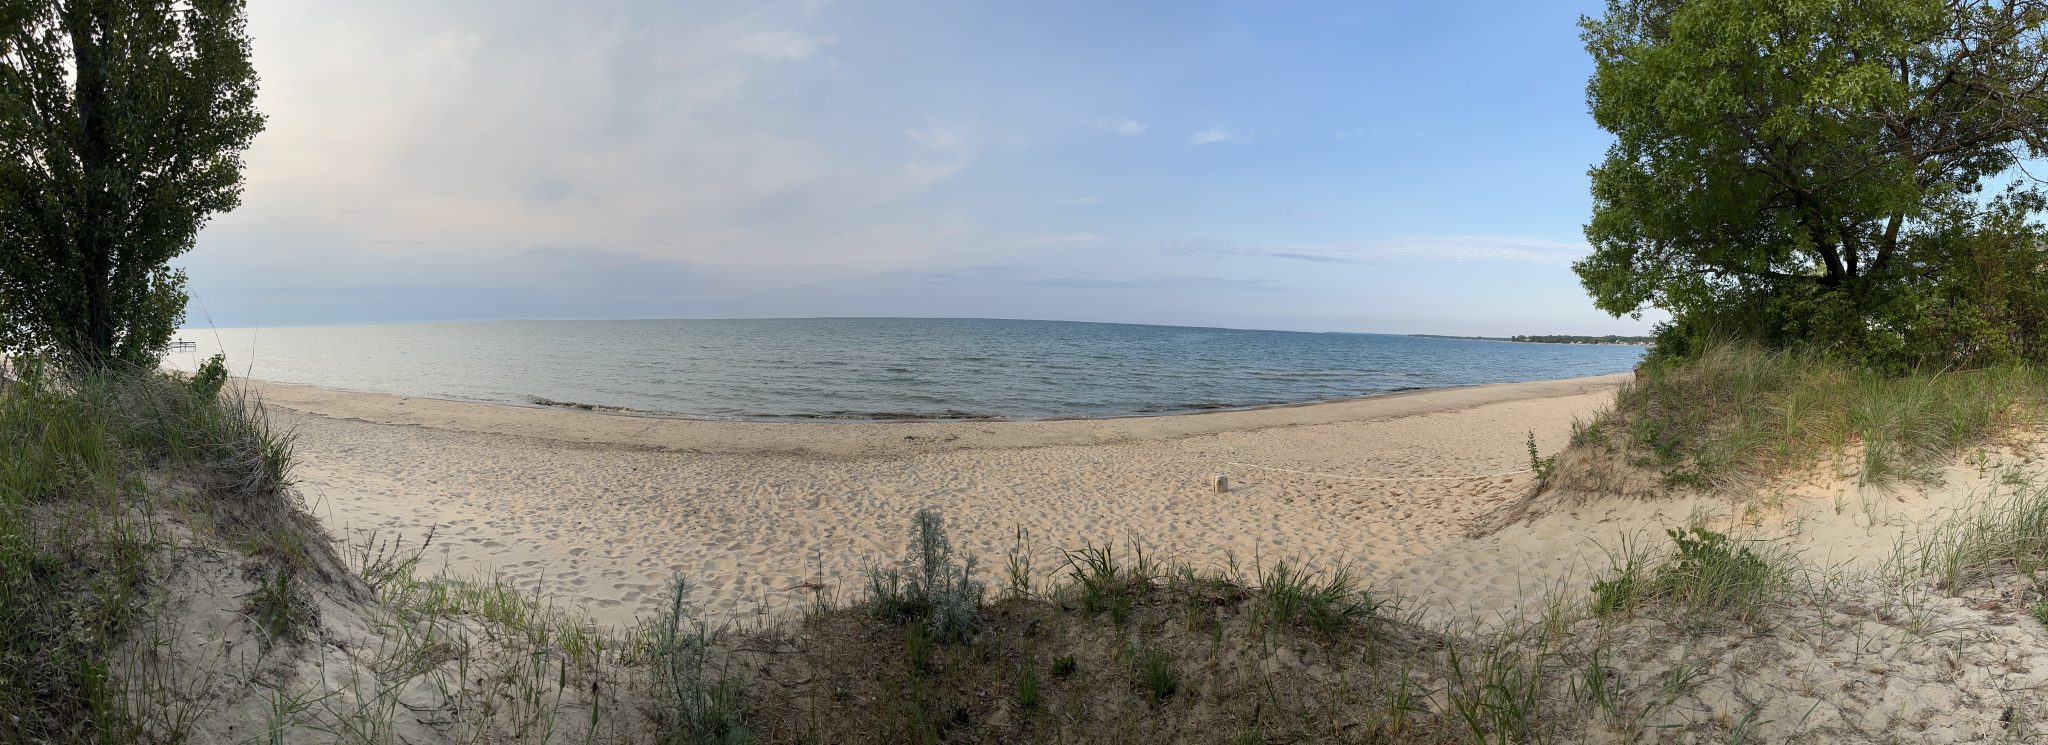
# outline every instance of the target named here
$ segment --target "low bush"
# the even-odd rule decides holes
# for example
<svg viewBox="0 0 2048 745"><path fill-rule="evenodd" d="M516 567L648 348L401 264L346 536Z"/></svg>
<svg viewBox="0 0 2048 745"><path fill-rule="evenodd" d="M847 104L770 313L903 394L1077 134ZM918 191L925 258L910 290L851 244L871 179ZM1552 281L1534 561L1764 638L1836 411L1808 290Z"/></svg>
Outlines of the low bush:
<svg viewBox="0 0 2048 745"><path fill-rule="evenodd" d="M984 584L973 578L975 559L971 555L956 563L940 514L932 509L921 509L914 515L906 555L899 566L873 569L869 571L867 607L874 616L900 625L920 620L932 636L943 642L956 642L968 639L980 625Z"/></svg>

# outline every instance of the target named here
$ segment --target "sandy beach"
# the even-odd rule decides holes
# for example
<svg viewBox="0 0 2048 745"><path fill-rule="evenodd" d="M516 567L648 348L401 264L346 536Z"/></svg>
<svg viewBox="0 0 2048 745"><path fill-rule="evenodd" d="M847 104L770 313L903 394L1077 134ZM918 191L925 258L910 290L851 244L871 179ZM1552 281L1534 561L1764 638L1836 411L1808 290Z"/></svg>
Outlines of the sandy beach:
<svg viewBox="0 0 2048 745"><path fill-rule="evenodd" d="M978 555L992 578L1024 529L1037 574L1056 571L1060 549L1137 539L1147 551L1206 567L1303 558L1323 567L1348 564L1401 594L1520 595L1515 567L1488 565L1499 556L1441 556L1479 516L1530 487L1525 441L1531 431L1546 453L1564 446L1572 423L1606 406L1624 375L1436 390L1310 405L1177 416L1095 420L931 423L758 423L645 418L351 392L273 383L255 384L275 417L298 434L301 491L339 537L436 535L426 563L460 576L494 575L584 607L602 622L625 624L649 610L672 573L688 577L707 610L739 619L802 608L818 585L843 594L859 592L863 569L899 555L910 514L925 506L943 511L958 549ZM1231 491L1212 493L1209 476L1228 474Z"/></svg>

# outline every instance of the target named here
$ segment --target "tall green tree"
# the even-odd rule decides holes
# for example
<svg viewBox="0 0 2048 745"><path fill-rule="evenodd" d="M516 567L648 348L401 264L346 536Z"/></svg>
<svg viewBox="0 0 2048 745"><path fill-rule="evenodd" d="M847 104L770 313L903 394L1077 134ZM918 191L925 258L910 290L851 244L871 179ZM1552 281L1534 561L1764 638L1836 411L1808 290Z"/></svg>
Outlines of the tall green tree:
<svg viewBox="0 0 2048 745"><path fill-rule="evenodd" d="M251 65L243 0L0 0L0 349L58 349L95 364L147 362L162 352L185 310L184 276L167 262L190 249L208 217L239 205L243 153L265 124L255 105L258 79Z"/></svg>
<svg viewBox="0 0 2048 745"><path fill-rule="evenodd" d="M1951 246L1958 213L1991 214L1985 187L2011 181L2024 160L2048 150L2048 1L2016 0L1611 0L1604 17L1583 19L1584 41L1597 66L1587 92L1592 116L1617 139L1591 174L1594 212L1585 232L1595 251L1574 267L1599 307L1618 316L1663 307L1682 322L1737 306L1777 304L1766 325L1796 327L1827 308L1849 319L1835 328L1876 329L1875 307L1897 307L1891 294L1945 270L1934 254L1912 255L1928 235L1940 234Z"/></svg>

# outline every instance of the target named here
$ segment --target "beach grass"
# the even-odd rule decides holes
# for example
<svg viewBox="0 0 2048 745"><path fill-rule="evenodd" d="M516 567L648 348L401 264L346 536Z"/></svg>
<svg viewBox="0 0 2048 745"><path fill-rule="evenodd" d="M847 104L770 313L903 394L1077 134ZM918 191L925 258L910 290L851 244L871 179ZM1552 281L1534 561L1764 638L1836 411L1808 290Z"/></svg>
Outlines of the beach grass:
<svg viewBox="0 0 2048 745"><path fill-rule="evenodd" d="M1621 387L1611 411L1577 428L1575 445L1622 445L1634 464L1657 469L1668 484L1711 489L1750 489L1769 477L1842 459L1848 453L1861 482L1878 484L1928 480L1945 464L1969 447L1997 440L2040 422L2048 403L2048 375L2028 366L2009 365L1970 370L1925 370L1897 377L1800 350L1770 350L1746 343L1726 342L1712 345L1692 360L1645 364L1636 380Z"/></svg>
<svg viewBox="0 0 2048 745"><path fill-rule="evenodd" d="M249 610L264 626L281 635L304 616L305 606L292 584L313 534L304 522L279 519L292 511L282 492L289 480L290 437L272 430L259 408L210 379L190 379L134 370L80 370L20 360L0 381L0 441L10 444L0 455L0 712L0 742L117 742L141 736L124 689L113 680L114 654L139 614L161 539L156 511L165 506L147 495L172 479L179 485L177 503L269 566L264 592L252 598Z"/></svg>

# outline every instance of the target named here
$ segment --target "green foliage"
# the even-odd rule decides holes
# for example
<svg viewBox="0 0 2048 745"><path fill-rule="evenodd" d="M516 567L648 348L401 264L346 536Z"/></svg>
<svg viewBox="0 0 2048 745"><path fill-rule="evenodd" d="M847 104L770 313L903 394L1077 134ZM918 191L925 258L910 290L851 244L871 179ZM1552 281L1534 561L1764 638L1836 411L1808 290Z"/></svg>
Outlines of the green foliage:
<svg viewBox="0 0 2048 745"><path fill-rule="evenodd" d="M1027 711L1035 709L1039 706L1041 699L1040 682L1036 668L1035 661L1027 658L1022 665L1016 686L1016 701L1019 708Z"/></svg>
<svg viewBox="0 0 2048 745"><path fill-rule="evenodd" d="M869 572L867 609L875 616L896 623L923 622L937 639L946 642L963 641L972 635L980 624L984 585L972 577L976 561L972 555L957 563L939 513L930 509L920 509L914 516L906 557L899 567L877 568Z"/></svg>
<svg viewBox="0 0 2048 745"><path fill-rule="evenodd" d="M244 610L245 614L262 632L266 644L272 644L301 628L310 619L306 601L301 598L295 571L290 565L279 565L259 578L255 592L249 596Z"/></svg>
<svg viewBox="0 0 2048 745"><path fill-rule="evenodd" d="M2002 485L1996 485L1970 508L1922 530L1909 541L1903 542L1892 559L1894 573L1909 577L1932 576L1939 587L1953 594L1995 575L2032 571L2048 559L2048 489L2028 476L2017 476L2008 493L1998 493Z"/></svg>
<svg viewBox="0 0 2048 745"><path fill-rule="evenodd" d="M1137 657L1140 675L1146 687L1155 701L1162 701L1170 697L1179 690L1181 680L1176 659L1168 652L1153 647L1141 651Z"/></svg>
<svg viewBox="0 0 2048 745"><path fill-rule="evenodd" d="M1070 676L1076 672L1078 668L1078 664L1076 658L1072 655L1065 655L1055 658L1052 669L1055 675L1062 677L1066 677Z"/></svg>
<svg viewBox="0 0 2048 745"><path fill-rule="evenodd" d="M1144 550L1141 544L1134 540L1128 544L1128 561L1121 559L1111 543L1062 552L1071 586L1079 591L1082 607L1092 613L1107 610L1128 614L1130 598L1151 588L1159 576L1160 567Z"/></svg>
<svg viewBox="0 0 2048 745"><path fill-rule="evenodd" d="M1355 574L1347 567L1327 573L1300 570L1283 560L1270 570L1261 572L1259 592L1264 616L1274 624L1300 623L1318 631L1331 632L1348 623L1368 619L1379 609L1379 602L1358 584Z"/></svg>
<svg viewBox="0 0 2048 745"><path fill-rule="evenodd" d="M1591 590L1593 597L1590 610L1595 616L1603 617L1632 608L1635 603L1642 570L1639 562L1632 559L1625 561L1614 574L1593 584Z"/></svg>
<svg viewBox="0 0 2048 745"><path fill-rule="evenodd" d="M1532 471L1536 474L1538 481L1547 480L1555 469L1556 461L1556 456L1542 457L1539 452L1533 430L1527 434L1526 447Z"/></svg>
<svg viewBox="0 0 2048 745"><path fill-rule="evenodd" d="M1980 194L2048 138L2048 14L2035 4L1981 4L1904 0L1843 3L1832 0L1611 0L1603 17L1583 20L1585 45L1596 63L1587 98L1595 122L1617 136L1604 161L1591 171L1594 214L1585 231L1595 251L1574 267L1599 307L1619 316L1661 307L1674 317L1657 335L1660 354L1687 357L1712 338L1733 336L1778 345L1796 344L1897 371L1913 364L1984 364L2041 354L2033 341L2048 312L2039 255L2042 233L2027 218L2041 210L2040 194L2018 189L1988 201Z"/></svg>
<svg viewBox="0 0 2048 745"><path fill-rule="evenodd" d="M1710 614L1707 618L1729 617L1745 621L1755 620L1764 603L1784 586L1784 571L1757 547L1734 542L1725 534L1697 526L1686 529L1667 529L1673 548L1670 554L1652 564L1631 556L1620 557L1616 571L1592 585L1591 613L1601 617L1632 610L1646 603L1659 601Z"/></svg>
<svg viewBox="0 0 2048 745"><path fill-rule="evenodd" d="M215 526L246 542L254 553L286 559L288 538L276 534L280 523L270 519L259 532L241 519L288 509L282 466L265 458L243 459L240 454L273 454L289 463L289 439L270 431L253 402L235 397L200 398L186 383L154 371L113 368L88 371L19 359L16 376L0 383L0 487L0 713L0 742L125 742L137 739L121 691L109 677L114 649L134 618L154 539L142 510L143 475L172 474L201 489L192 502ZM251 617L279 632L312 619L311 608L295 600L292 579L287 575L266 575L251 603Z"/></svg>
<svg viewBox="0 0 2048 745"><path fill-rule="evenodd" d="M178 4L139 0L4 0L0 10L0 182L0 350L60 350L92 364L147 364L164 349L185 308L184 275L167 262L191 248L208 217L239 205L242 155L265 122L255 108L256 85L241 0L200 0Z"/></svg>
<svg viewBox="0 0 2048 745"><path fill-rule="evenodd" d="M1637 380L1622 387L1614 407L1597 425L1652 466L1663 469L1668 483L1710 487L1740 487L1790 469L1806 468L1862 445L1861 479L1881 483L1933 475L1936 468L1968 447L2037 421L2048 400L2048 378L2033 368L2005 365L1972 371L1894 376L1808 351L1772 351L1751 343L1715 342L1698 349L1689 360L1646 364Z"/></svg>
<svg viewBox="0 0 2048 745"><path fill-rule="evenodd" d="M229 376L225 363L225 357L221 354L215 354L200 365L188 381L189 386L195 395L202 399L216 399L225 385Z"/></svg>

